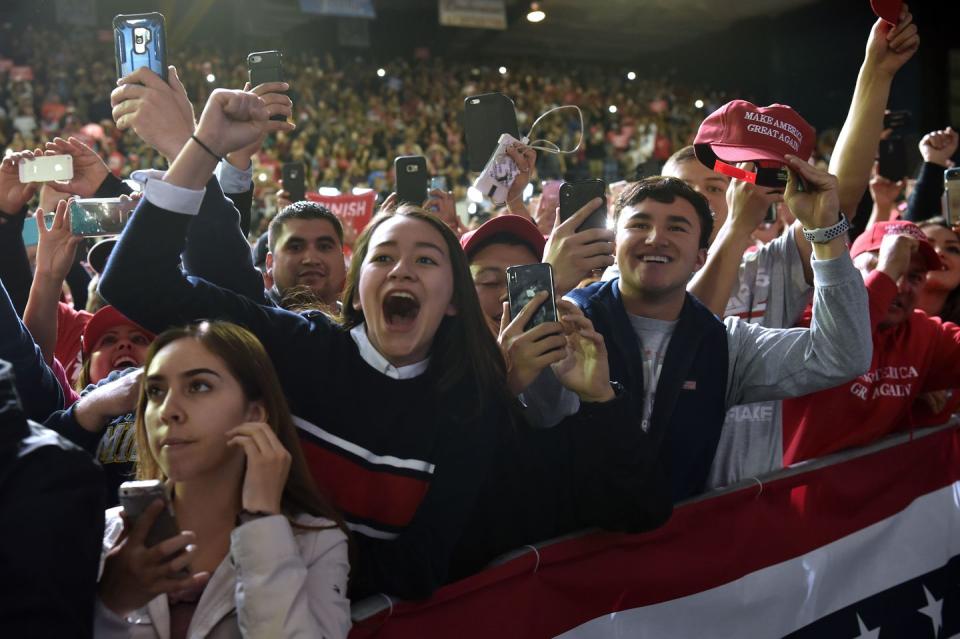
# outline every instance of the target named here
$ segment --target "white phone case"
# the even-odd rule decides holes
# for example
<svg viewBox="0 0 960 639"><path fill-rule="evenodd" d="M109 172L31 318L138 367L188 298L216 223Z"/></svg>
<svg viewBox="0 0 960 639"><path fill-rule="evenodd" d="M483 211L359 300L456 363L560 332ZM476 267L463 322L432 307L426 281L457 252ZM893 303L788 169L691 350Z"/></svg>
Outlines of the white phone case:
<svg viewBox="0 0 960 639"><path fill-rule="evenodd" d="M33 182L66 181L73 179L73 170L72 155L53 155L51 156L40 156L30 160L22 160L19 165L19 178L21 183Z"/></svg>
<svg viewBox="0 0 960 639"><path fill-rule="evenodd" d="M499 206L506 202L510 186L519 171L514 162L506 153L506 148L512 144L518 142L513 136L505 133L499 137L497 148L491 156L480 175L475 181L473 186Z"/></svg>

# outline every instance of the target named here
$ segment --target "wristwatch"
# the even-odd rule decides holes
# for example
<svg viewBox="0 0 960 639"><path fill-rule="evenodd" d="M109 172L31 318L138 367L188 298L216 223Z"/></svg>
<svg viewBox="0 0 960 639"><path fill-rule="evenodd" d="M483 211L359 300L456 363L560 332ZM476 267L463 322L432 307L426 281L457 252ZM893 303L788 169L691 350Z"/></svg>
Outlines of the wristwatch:
<svg viewBox="0 0 960 639"><path fill-rule="evenodd" d="M845 215L841 211L839 221L835 224L829 227L813 229L802 228L803 235L805 239L812 243L819 243L824 244L829 242L834 239L843 235L849 230L850 225Z"/></svg>

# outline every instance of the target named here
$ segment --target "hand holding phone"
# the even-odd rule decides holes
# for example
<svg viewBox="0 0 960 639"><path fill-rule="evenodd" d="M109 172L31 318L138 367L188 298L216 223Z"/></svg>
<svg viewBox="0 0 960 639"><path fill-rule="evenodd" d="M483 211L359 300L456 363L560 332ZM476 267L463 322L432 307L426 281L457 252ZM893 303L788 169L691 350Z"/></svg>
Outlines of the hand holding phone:
<svg viewBox="0 0 960 639"><path fill-rule="evenodd" d="M520 142L508 134L502 134L499 139L498 144L481 173L475 181L473 186L498 206L508 202L511 192L511 188L520 171L516 162L508 151Z"/></svg>
<svg viewBox="0 0 960 639"><path fill-rule="evenodd" d="M86 237L98 237L118 235L122 232L136 203L134 199L127 197L123 198L87 198L71 199L69 204L71 232L75 235Z"/></svg>
<svg viewBox="0 0 960 639"><path fill-rule="evenodd" d="M102 602L115 613L125 615L144 606L159 594L201 586L210 578L208 573L190 574L189 565L195 551L196 536L191 532L177 532L175 522L169 511L169 500L166 496L158 497L156 486L163 492L163 487L157 480L139 482L125 482L120 489L125 534L106 555L97 593ZM173 533L160 541L155 541L160 535L155 530ZM148 552L149 548L160 552Z"/></svg>
<svg viewBox="0 0 960 639"><path fill-rule="evenodd" d="M19 165L19 178L21 183L57 181L70 181L73 177L73 159L71 155L37 155L30 159L23 159Z"/></svg>
<svg viewBox="0 0 960 639"><path fill-rule="evenodd" d="M600 202L599 206L594 206L592 214L577 228L577 232L594 228L607 228L606 185L603 180L592 179L575 182L564 182L559 188L559 212L561 224L593 201L599 198Z"/></svg>
<svg viewBox="0 0 960 639"><path fill-rule="evenodd" d="M547 299L542 303L523 328L526 332L544 322L557 322L557 314L554 293L553 270L549 263L538 263L528 265L512 266L507 269L507 277L510 317L517 318L532 299L536 298L537 293L543 292L547 293Z"/></svg>
<svg viewBox="0 0 960 639"><path fill-rule="evenodd" d="M153 13L117 15L113 20L117 74L118 78L130 75L137 69L143 67L149 68L166 82L167 78L166 48L165 33L165 20L162 14L154 12Z"/></svg>
<svg viewBox="0 0 960 639"><path fill-rule="evenodd" d="M498 341L506 359L509 363L507 376L508 386L513 394L520 394L531 384L545 367L563 360L566 355L565 351L566 341L561 325L555 321L541 321L535 325L531 325L537 315L544 311L548 314L553 301L551 293L543 289L531 296L517 313L513 313L514 303L504 304L504 312L501 319ZM525 295L521 290L518 295Z"/></svg>
<svg viewBox="0 0 960 639"><path fill-rule="evenodd" d="M960 167L956 167L944 171L944 180L946 204L945 211L945 219L948 225L952 225L960 223Z"/></svg>
<svg viewBox="0 0 960 639"><path fill-rule="evenodd" d="M395 191L399 202L412 204L418 207L422 206L427 198L427 185L428 179L426 159L422 156L399 156L394 161L396 187Z"/></svg>
<svg viewBox="0 0 960 639"><path fill-rule="evenodd" d="M282 52L278 50L270 50L268 51L252 52L248 54L247 59L248 74L251 89L266 83L285 83L282 61ZM281 121L286 121L286 116L279 114L270 115L270 120Z"/></svg>

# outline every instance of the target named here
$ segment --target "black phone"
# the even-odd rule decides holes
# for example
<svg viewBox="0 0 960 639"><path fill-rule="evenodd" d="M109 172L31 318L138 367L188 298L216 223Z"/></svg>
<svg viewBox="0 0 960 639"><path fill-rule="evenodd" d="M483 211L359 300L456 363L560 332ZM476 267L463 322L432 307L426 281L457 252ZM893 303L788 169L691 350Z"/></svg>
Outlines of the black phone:
<svg viewBox="0 0 960 639"><path fill-rule="evenodd" d="M252 52L247 55L247 64L250 84L252 88L268 82L285 82L282 64L282 53L276 49L271 51ZM271 115L270 120L285 121L285 117L279 114Z"/></svg>
<svg viewBox="0 0 960 639"><path fill-rule="evenodd" d="M497 148L501 134L507 133L516 139L520 140L515 106L510 98L500 93L489 93L465 98L464 127L468 157L469 171L482 172L490 157Z"/></svg>
<svg viewBox="0 0 960 639"><path fill-rule="evenodd" d="M153 12L141 14L126 14L116 15L113 20L116 64L118 78L131 74L138 68L147 67L166 81L167 73L165 33L165 24L164 15Z"/></svg>
<svg viewBox="0 0 960 639"><path fill-rule="evenodd" d="M945 219L948 225L952 225L960 223L960 167L944 170L944 183L946 200L945 215Z"/></svg>
<svg viewBox="0 0 960 639"><path fill-rule="evenodd" d="M294 162L290 163L285 163L282 167L282 178L284 191L288 191L290 202L298 202L304 200L306 191L305 180L305 173L304 164L300 162Z"/></svg>
<svg viewBox="0 0 960 639"><path fill-rule="evenodd" d="M428 174L425 156L400 156L395 159L394 167L395 171L395 191L400 202L422 206L427 198Z"/></svg>
<svg viewBox="0 0 960 639"><path fill-rule="evenodd" d="M538 263L526 265L507 267L508 293L511 318L515 318L535 295L542 291L548 291L548 297L539 308L524 328L525 332L545 322L556 322L558 317L555 300L552 268L549 263Z"/></svg>
<svg viewBox="0 0 960 639"><path fill-rule="evenodd" d="M580 209L592 200L599 197L603 200L601 206L589 216L585 222L578 227L577 231L595 228L607 228L607 210L606 183L598 178L574 182L564 182L559 188L559 213L561 222L566 221Z"/></svg>
<svg viewBox="0 0 960 639"><path fill-rule="evenodd" d="M908 175L908 163L906 143L903 137L897 136L892 136L888 138L880 141L879 149L878 170L879 175L892 181L898 181Z"/></svg>
<svg viewBox="0 0 960 639"><path fill-rule="evenodd" d="M896 111L887 111L884 116L883 123L883 128L896 130L905 128L910 123L911 117L910 111L902 110L898 110Z"/></svg>
<svg viewBox="0 0 960 639"><path fill-rule="evenodd" d="M133 526L137 520L157 498L164 502L164 508L159 514L148 532L144 545L149 548L180 533L173 511L170 497L163 483L159 480L123 481L118 490L118 497L129 525ZM184 568L179 575L187 578L189 572ZM181 554L182 550L171 557Z"/></svg>

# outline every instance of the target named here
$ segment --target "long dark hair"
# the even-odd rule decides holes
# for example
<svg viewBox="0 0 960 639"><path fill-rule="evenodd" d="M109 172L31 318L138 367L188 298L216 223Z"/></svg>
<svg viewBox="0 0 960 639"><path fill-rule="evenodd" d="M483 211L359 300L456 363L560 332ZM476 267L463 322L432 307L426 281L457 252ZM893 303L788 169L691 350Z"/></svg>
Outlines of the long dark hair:
<svg viewBox="0 0 960 639"><path fill-rule="evenodd" d="M960 285L951 291L945 299L941 311L936 315L944 321L956 323L960 323ZM935 226L945 228L953 233L960 239L960 234L955 227L948 225L944 217L938 216L918 223L919 228L922 229Z"/></svg>
<svg viewBox="0 0 960 639"><path fill-rule="evenodd" d="M442 221L418 207L403 205L395 211L380 213L367 227L356 241L343 295L341 320L345 328L349 329L365 321L362 309L353 307L359 296L360 272L368 253L370 239L378 227L386 221L400 215L422 221L436 230L443 238L449 254L453 281L453 294L451 302L457 311L456 315L444 317L436 333L431 347L429 369L437 381L437 389L443 392L464 386L471 391L460 398L472 400L471 405L465 407L468 414L480 413L489 401L502 401L509 405L513 400L506 386L506 367L499 348L486 324L469 268L467 259L456 236Z"/></svg>
<svg viewBox="0 0 960 639"><path fill-rule="evenodd" d="M194 339L223 361L240 385L247 401L261 401L266 411L265 421L270 425L284 447L291 454L291 466L281 500L281 511L292 523L297 514L306 514L329 519L346 533L346 528L340 516L319 493L308 470L289 408L273 365L259 340L245 328L224 321L203 321L184 327L167 330L156 338L149 348L143 367L147 372L154 357L165 346L182 339ZM142 384L136 413L137 479L167 479L152 453L147 439L144 415L147 402L146 384Z"/></svg>

